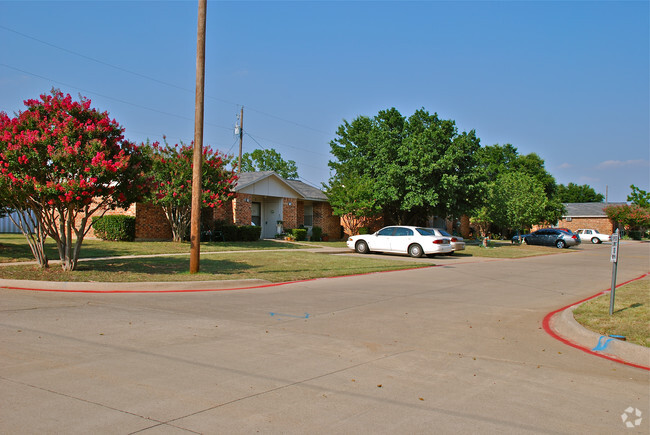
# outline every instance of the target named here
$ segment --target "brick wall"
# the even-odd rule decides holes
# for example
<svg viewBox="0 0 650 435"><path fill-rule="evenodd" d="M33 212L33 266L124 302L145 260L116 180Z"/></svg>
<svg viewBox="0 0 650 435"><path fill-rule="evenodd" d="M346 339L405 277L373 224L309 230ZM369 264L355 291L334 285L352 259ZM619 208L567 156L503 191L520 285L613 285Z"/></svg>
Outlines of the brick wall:
<svg viewBox="0 0 650 435"><path fill-rule="evenodd" d="M235 198L232 201L233 218L233 222L237 225L250 225L252 221L252 211L251 207L252 195L243 193L237 193Z"/></svg>
<svg viewBox="0 0 650 435"><path fill-rule="evenodd" d="M469 238L470 232L470 220L469 216L465 215L462 215L460 219L460 232L462 237L465 238Z"/></svg>
<svg viewBox="0 0 650 435"><path fill-rule="evenodd" d="M598 218L585 218L573 217L570 222L565 219L562 219L558 222L557 227L567 228L575 232L579 229L595 229L604 234L612 234L615 229L611 220L606 217Z"/></svg>
<svg viewBox="0 0 650 435"><path fill-rule="evenodd" d="M220 221L233 222L233 201L228 201L220 206L212 209L212 215L213 221Z"/></svg>
<svg viewBox="0 0 650 435"><path fill-rule="evenodd" d="M135 236L137 240L167 240L172 239L172 231L162 208L149 203L137 203L135 207L136 227L136 234Z"/></svg>
<svg viewBox="0 0 650 435"><path fill-rule="evenodd" d="M303 201L298 201L297 204L297 208L296 213L297 211L297 216L296 221L297 219L298 226L302 224L304 225L304 220L305 222L304 215L304 211L305 205Z"/></svg>
<svg viewBox="0 0 650 435"><path fill-rule="evenodd" d="M298 228L300 224L304 223L304 217L302 222L298 222L298 212L297 214L298 207L296 198L283 198L283 209L282 214L283 224L283 228Z"/></svg>
<svg viewBox="0 0 650 435"><path fill-rule="evenodd" d="M375 218L364 219L361 226L368 229L368 233L372 234L385 226L384 220L383 216L379 216ZM347 236L355 235L351 229L347 225L345 220L342 216L341 218L337 218L339 221L339 225L343 228L344 238L347 238ZM350 219L354 219L352 216Z"/></svg>
<svg viewBox="0 0 650 435"><path fill-rule="evenodd" d="M313 205L313 225L321 227L323 230L323 234L327 234L330 240L337 240L341 238L341 225L340 218L332 214L333 212L331 205L325 202L315 202Z"/></svg>

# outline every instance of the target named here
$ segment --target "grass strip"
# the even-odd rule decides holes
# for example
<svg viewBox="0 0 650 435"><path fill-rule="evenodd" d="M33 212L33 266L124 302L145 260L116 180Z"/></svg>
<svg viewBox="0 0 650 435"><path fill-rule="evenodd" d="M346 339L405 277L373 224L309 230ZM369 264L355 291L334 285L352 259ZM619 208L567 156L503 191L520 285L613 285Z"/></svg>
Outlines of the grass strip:
<svg viewBox="0 0 650 435"><path fill-rule="evenodd" d="M605 294L584 303L574 310L574 318L586 328L603 335L621 335L626 337L626 341L645 346L650 348L650 279L646 278L641 280L634 281L616 289L613 315L609 316L610 294Z"/></svg>
<svg viewBox="0 0 650 435"><path fill-rule="evenodd" d="M0 266L0 279L82 282L92 282L193 281L251 279L261 279L273 282L282 282L327 277L360 274L391 270L398 270L432 266L432 264L407 262L396 260L349 256L330 255L317 253L290 251L283 252L264 252L230 253L226 255L202 255L199 274L189 274L189 257L166 257L105 260L101 260L79 263L77 270L64 273L56 263L44 270L32 265Z"/></svg>
<svg viewBox="0 0 650 435"><path fill-rule="evenodd" d="M190 253L190 242L153 241L119 242L105 241L98 239L84 239L81 250L80 258L94 258L135 255ZM284 243L267 240L261 240L252 242L209 242L201 243L201 252L214 252L248 250L288 249L303 249L307 247L289 243ZM35 261L24 236L20 234L0 234L0 263L4 263L28 261ZM50 260L59 260L59 255L54 240L48 239L45 246L47 255Z"/></svg>

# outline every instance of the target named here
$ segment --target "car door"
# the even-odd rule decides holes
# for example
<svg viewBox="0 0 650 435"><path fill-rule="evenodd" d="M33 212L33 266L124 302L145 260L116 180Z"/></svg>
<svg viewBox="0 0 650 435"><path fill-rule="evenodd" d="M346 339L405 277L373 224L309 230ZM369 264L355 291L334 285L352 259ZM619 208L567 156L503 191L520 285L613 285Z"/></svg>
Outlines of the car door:
<svg viewBox="0 0 650 435"><path fill-rule="evenodd" d="M396 227L387 227L380 230L373 235L366 238L368 242L369 247L371 251L379 251L381 252L390 251L391 247L391 241L395 228Z"/></svg>
<svg viewBox="0 0 650 435"><path fill-rule="evenodd" d="M558 230L548 230L548 234L545 238L544 244L548 246L555 246L556 241L560 238L562 232Z"/></svg>
<svg viewBox="0 0 650 435"><path fill-rule="evenodd" d="M547 240L549 236L549 231L547 230L542 229L534 232L529 236L525 240L529 243L527 244L538 245L544 245L548 243Z"/></svg>
<svg viewBox="0 0 650 435"><path fill-rule="evenodd" d="M414 233L412 229L403 227L396 227L394 234L390 239L390 250L393 252L397 252L406 253L410 244L413 239Z"/></svg>

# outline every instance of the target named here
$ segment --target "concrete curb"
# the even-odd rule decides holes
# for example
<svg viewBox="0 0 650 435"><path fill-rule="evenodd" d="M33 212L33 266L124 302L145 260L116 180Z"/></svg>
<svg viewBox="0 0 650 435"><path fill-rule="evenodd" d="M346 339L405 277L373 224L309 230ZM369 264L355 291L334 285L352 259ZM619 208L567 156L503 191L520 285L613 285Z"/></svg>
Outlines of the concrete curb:
<svg viewBox="0 0 650 435"><path fill-rule="evenodd" d="M278 285L269 281L258 279L252 279L217 281L146 282L72 282L16 280L0 279L0 288L21 290L81 293L107 293L180 292L191 292L214 291L251 288L273 286Z"/></svg>
<svg viewBox="0 0 650 435"><path fill-rule="evenodd" d="M625 363L649 370L650 370L650 348L608 337L586 329L575 320L573 312L581 303L568 307L552 316L550 320L550 327L555 333L569 342L569 344L595 355L602 356L610 359L619 360Z"/></svg>

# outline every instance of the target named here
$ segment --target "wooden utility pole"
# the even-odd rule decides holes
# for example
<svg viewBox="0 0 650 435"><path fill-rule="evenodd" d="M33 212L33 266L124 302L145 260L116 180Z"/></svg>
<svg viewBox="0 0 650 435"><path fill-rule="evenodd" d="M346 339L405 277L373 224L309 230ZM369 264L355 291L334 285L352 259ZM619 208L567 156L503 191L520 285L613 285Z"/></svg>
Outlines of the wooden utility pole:
<svg viewBox="0 0 650 435"><path fill-rule="evenodd" d="M202 169L203 159L202 146L203 140L204 106L205 51L206 16L207 6L207 0L198 0L198 18L196 68L195 116L193 159L192 195L191 212L190 257L190 274L198 273L200 268L200 233L201 211L202 181Z"/></svg>
<svg viewBox="0 0 650 435"><path fill-rule="evenodd" d="M238 164L237 173L239 174L241 171L242 158L243 138L243 106L241 107L240 116L239 137L239 153Z"/></svg>

